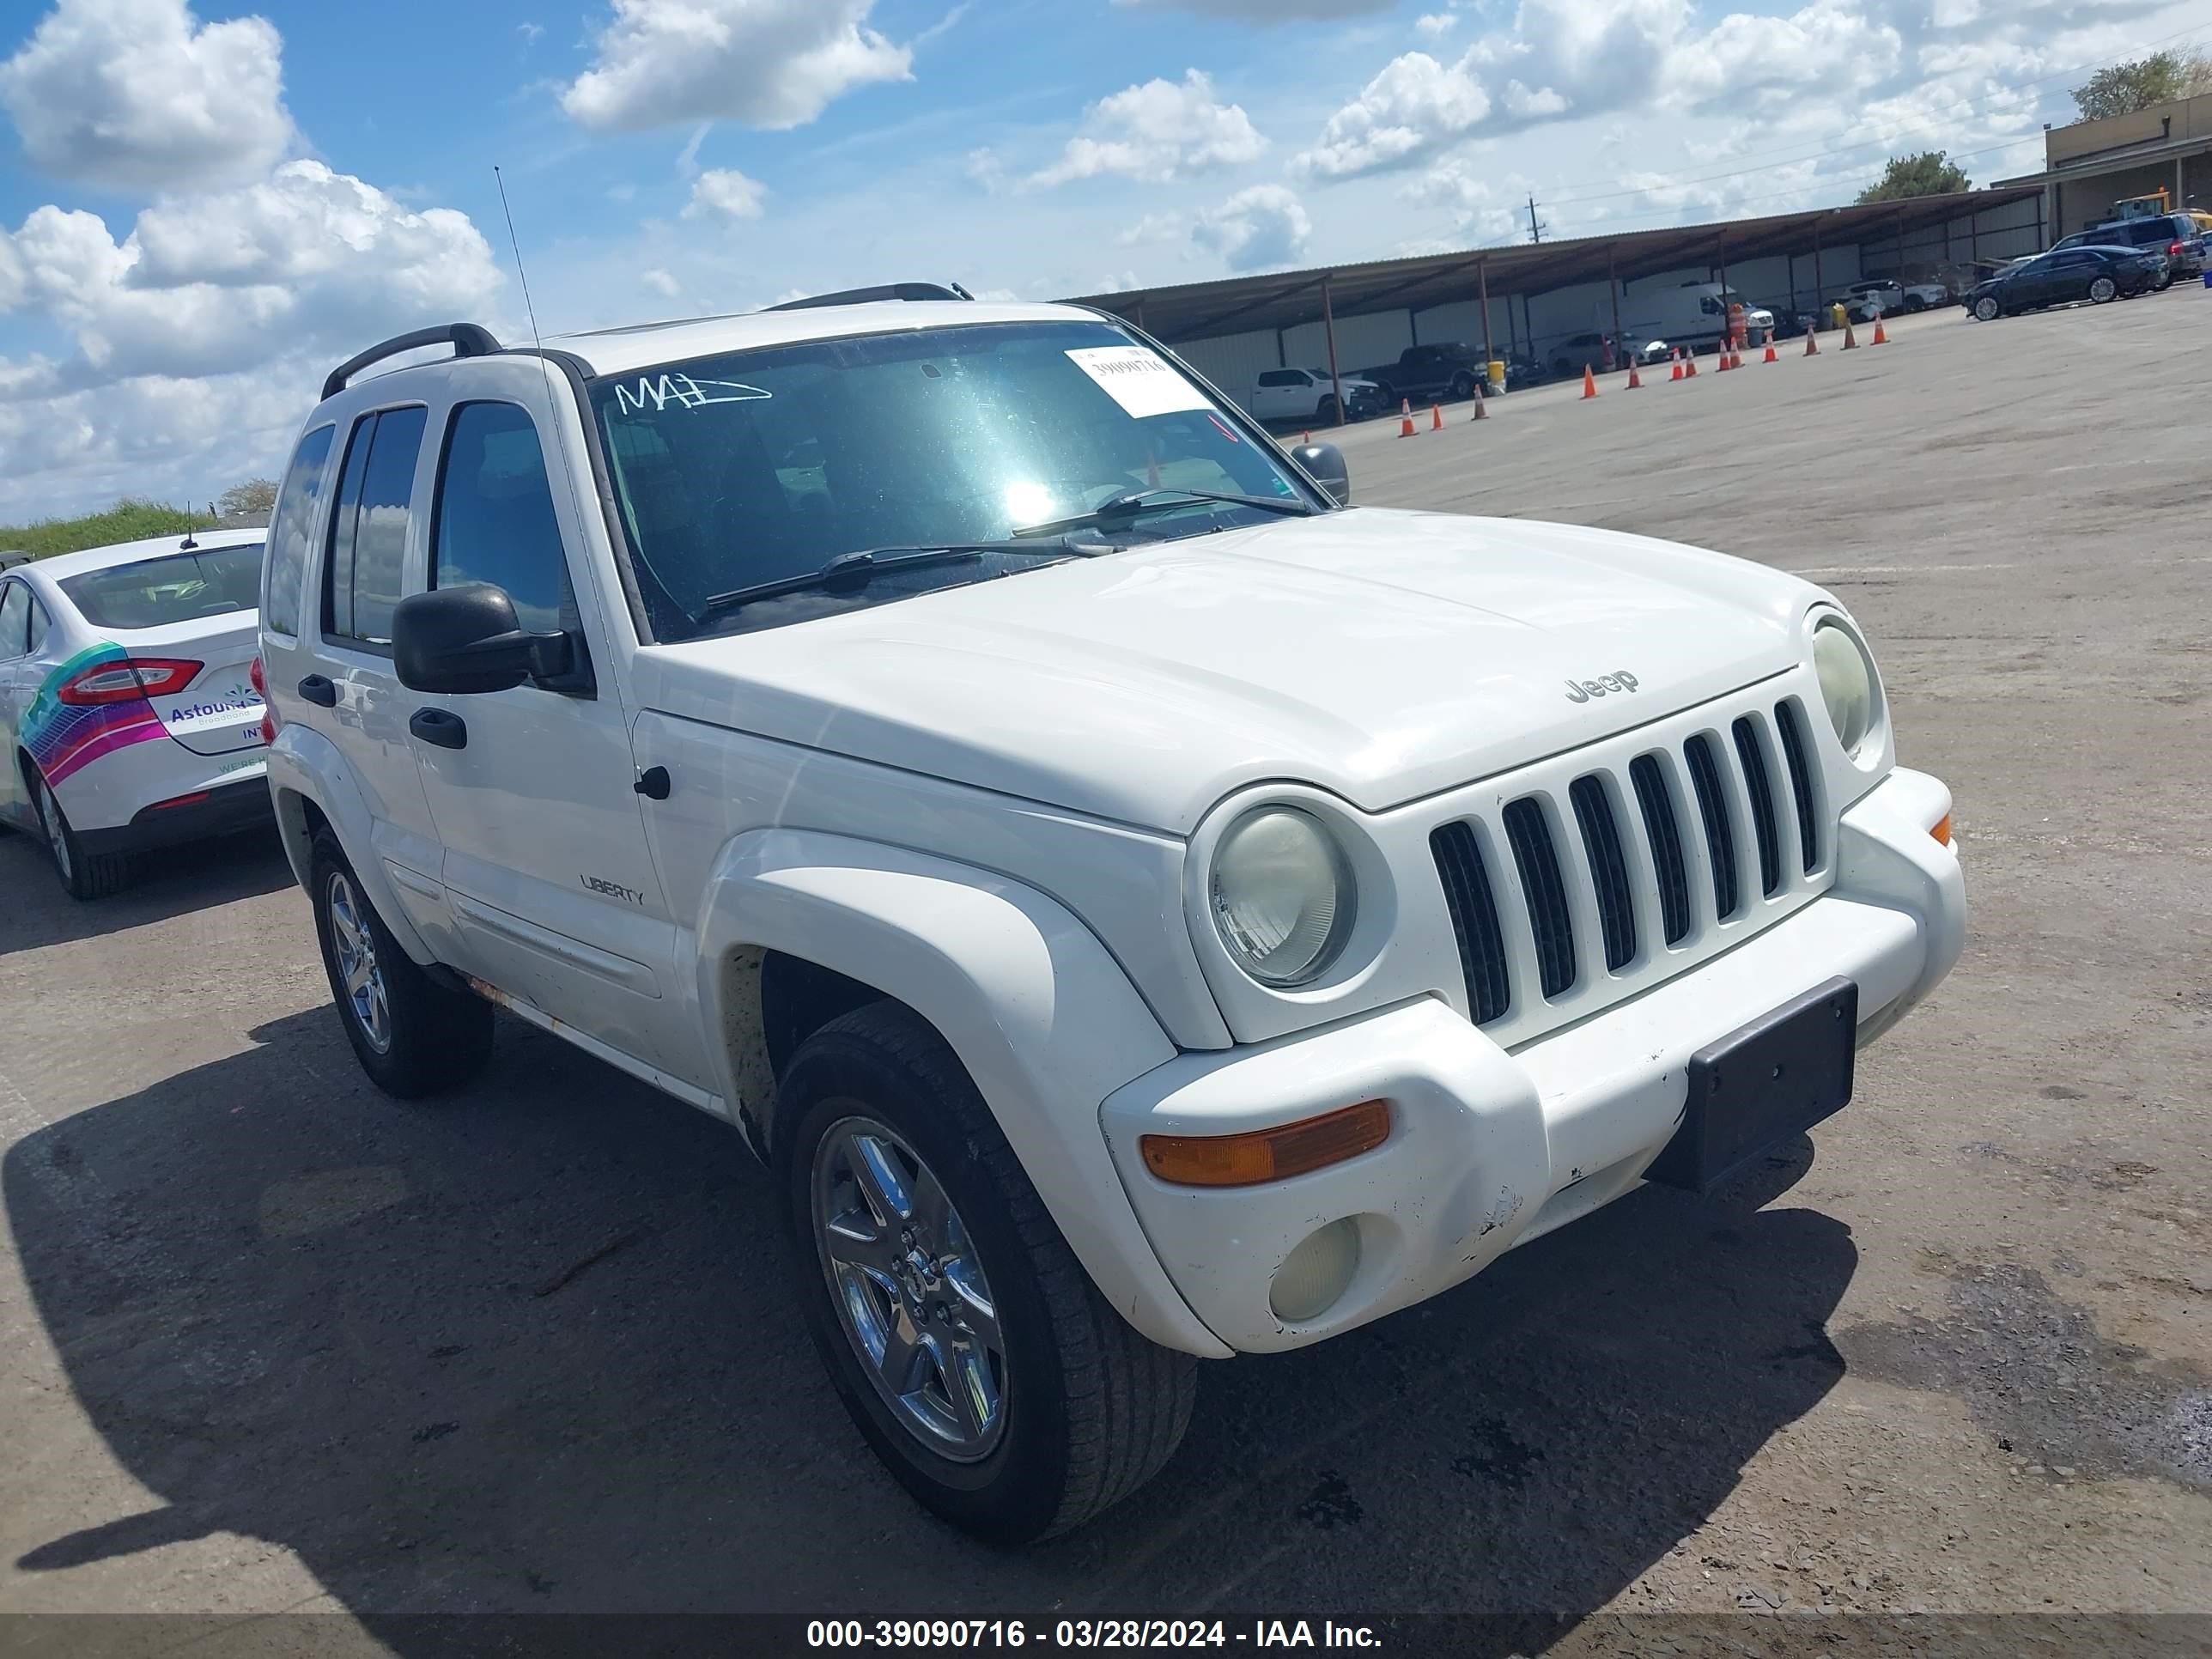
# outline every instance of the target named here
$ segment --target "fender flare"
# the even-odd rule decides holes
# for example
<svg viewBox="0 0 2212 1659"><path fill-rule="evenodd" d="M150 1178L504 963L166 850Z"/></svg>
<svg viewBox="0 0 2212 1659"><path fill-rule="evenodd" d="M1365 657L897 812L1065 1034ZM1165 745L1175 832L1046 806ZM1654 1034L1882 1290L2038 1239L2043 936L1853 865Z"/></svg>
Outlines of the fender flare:
<svg viewBox="0 0 2212 1659"><path fill-rule="evenodd" d="M1099 1105L1116 1089L1177 1053L1114 958L1082 922L1052 898L1003 876L906 849L822 832L775 829L744 833L725 846L710 872L699 922L699 997L721 1086L761 1151L776 1143L771 1074L760 1029L760 966L766 951L783 952L850 977L904 1003L933 1024L962 1062L1069 1245L1101 1292L1131 1324L1155 1342L1204 1357L1226 1358L1231 1352L1200 1322L1170 1282L1129 1204L1099 1124Z"/></svg>
<svg viewBox="0 0 2212 1659"><path fill-rule="evenodd" d="M1966 911L1961 861L1953 848L1935 841L1929 831L1953 810L1948 786L1931 775L1899 766L1841 816L1837 851L1838 891L1911 915L1919 925L1926 952L1921 973L1910 990L1893 1006L1893 1020L1918 1004L1955 965L1965 948Z"/></svg>
<svg viewBox="0 0 2212 1659"><path fill-rule="evenodd" d="M326 736L295 722L280 726L276 743L264 750L267 776L287 857L302 890L309 889L312 836L303 815L288 806L287 794L313 802L331 826L377 914L407 955L420 966L432 966L437 958L416 930L381 859L374 851L372 815L341 750Z"/></svg>

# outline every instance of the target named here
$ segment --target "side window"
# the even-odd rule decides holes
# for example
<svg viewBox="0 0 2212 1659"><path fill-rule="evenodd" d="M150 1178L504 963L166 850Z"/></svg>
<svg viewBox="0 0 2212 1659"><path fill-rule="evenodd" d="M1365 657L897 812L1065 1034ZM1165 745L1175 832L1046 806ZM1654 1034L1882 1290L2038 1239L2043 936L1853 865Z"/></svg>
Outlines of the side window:
<svg viewBox="0 0 2212 1659"><path fill-rule="evenodd" d="M329 637L346 639L380 652L389 650L392 613L398 606L414 474L427 419L427 410L417 405L362 416L350 435L331 535L323 596L324 631Z"/></svg>
<svg viewBox="0 0 2212 1659"><path fill-rule="evenodd" d="M26 654L29 599L28 591L21 582L11 581L0 587L0 660L12 660Z"/></svg>
<svg viewBox="0 0 2212 1659"><path fill-rule="evenodd" d="M1263 372L1259 378L1258 383L1261 386L1272 388L1297 384L1300 377L1291 371L1278 370Z"/></svg>
<svg viewBox="0 0 2212 1659"><path fill-rule="evenodd" d="M555 501L535 422L520 406L495 401L462 404L453 412L440 468L430 575L432 587L484 581L502 588L513 600L520 627L534 631L575 630L580 622L570 585Z"/></svg>
<svg viewBox="0 0 2212 1659"><path fill-rule="evenodd" d="M288 469L272 517L268 538L261 621L270 631L289 637L296 633L311 538L322 492L323 476L336 427L326 425L307 434L300 443Z"/></svg>

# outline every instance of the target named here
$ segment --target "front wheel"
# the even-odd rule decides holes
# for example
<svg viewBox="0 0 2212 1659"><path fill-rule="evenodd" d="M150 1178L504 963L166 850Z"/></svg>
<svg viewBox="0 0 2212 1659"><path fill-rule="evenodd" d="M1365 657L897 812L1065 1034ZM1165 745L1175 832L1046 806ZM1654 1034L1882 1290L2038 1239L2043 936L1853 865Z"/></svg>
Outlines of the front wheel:
<svg viewBox="0 0 2212 1659"><path fill-rule="evenodd" d="M1975 301L1972 309L1972 314L1977 319L1985 322L1996 320L2002 313L2002 307L1997 300L1991 296L1984 296Z"/></svg>
<svg viewBox="0 0 2212 1659"><path fill-rule="evenodd" d="M933 1028L906 1007L885 1000L843 1015L808 1038L793 1055L778 1090L776 1156L797 1244L793 1258L809 1330L848 1414L890 1472L923 1504L953 1524L995 1543L1025 1543L1077 1527L1133 1492L1168 1462L1188 1426L1197 1362L1139 1335L1100 1296L1056 1227L958 1060Z"/></svg>
<svg viewBox="0 0 2212 1659"><path fill-rule="evenodd" d="M1334 425L1339 418L1339 404L1334 396L1324 396L1319 401L1314 417L1316 423L1321 425Z"/></svg>
<svg viewBox="0 0 2212 1659"><path fill-rule="evenodd" d="M2116 283L2110 276L2101 276L2091 281L2087 295L2093 304L2101 305L2108 303L2117 298L2118 290Z"/></svg>
<svg viewBox="0 0 2212 1659"><path fill-rule="evenodd" d="M408 957L375 910L335 838L326 831L316 838L312 851L310 890L318 936L333 997L349 1043L369 1079L388 1095L408 1100L459 1086L479 1070L489 1057L493 1033L490 1006L471 994L441 984Z"/></svg>

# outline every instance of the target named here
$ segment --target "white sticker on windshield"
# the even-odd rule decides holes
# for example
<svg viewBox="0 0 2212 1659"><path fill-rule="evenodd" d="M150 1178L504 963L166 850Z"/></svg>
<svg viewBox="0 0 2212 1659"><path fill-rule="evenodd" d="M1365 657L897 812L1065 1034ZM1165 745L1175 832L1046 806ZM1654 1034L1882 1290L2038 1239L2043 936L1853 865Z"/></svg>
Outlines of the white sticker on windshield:
<svg viewBox="0 0 2212 1659"><path fill-rule="evenodd" d="M1065 354L1131 416L1139 418L1177 411L1209 410L1211 405L1201 392L1158 355L1144 346L1130 345L1070 349Z"/></svg>

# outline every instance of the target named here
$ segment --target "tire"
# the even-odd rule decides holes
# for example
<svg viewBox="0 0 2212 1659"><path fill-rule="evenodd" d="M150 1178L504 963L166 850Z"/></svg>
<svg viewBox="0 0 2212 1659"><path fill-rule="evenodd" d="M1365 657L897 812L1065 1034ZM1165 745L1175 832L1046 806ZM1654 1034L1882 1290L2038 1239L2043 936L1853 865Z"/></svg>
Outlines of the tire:
<svg viewBox="0 0 2212 1659"><path fill-rule="evenodd" d="M491 1006L474 995L441 984L407 956L374 909L335 837L326 830L316 836L311 853L310 894L321 952L341 1024L364 1071L380 1089L396 1098L411 1100L458 1087L481 1070L490 1053L493 1024ZM366 943L366 975L351 989L350 978L363 968L360 946Z"/></svg>
<svg viewBox="0 0 2212 1659"><path fill-rule="evenodd" d="M1321 398L1313 418L1316 425L1334 425L1338 418L1338 405L1336 398L1332 395Z"/></svg>
<svg viewBox="0 0 2212 1659"><path fill-rule="evenodd" d="M1394 386L1386 382L1376 382L1376 401L1387 414L1392 404L1399 401L1399 396Z"/></svg>
<svg viewBox="0 0 2212 1659"><path fill-rule="evenodd" d="M2118 296L2118 286L2110 276L2100 276L2092 280L2087 290L2087 299L2094 304L2101 305L2109 303Z"/></svg>
<svg viewBox="0 0 2212 1659"><path fill-rule="evenodd" d="M1454 377L1449 387L1449 396L1455 400L1462 400L1473 398L1475 394L1476 385L1474 378L1472 374L1463 372Z"/></svg>
<svg viewBox="0 0 2212 1659"><path fill-rule="evenodd" d="M884 1000L840 1016L799 1046L778 1088L775 1162L793 1227L799 1294L814 1342L849 1415L888 1469L923 1505L955 1526L996 1544L1024 1544L1074 1528L1128 1495L1166 1464L1188 1427L1198 1362L1141 1337L1103 1299L1061 1236L958 1060L933 1028L905 1006ZM884 1382L873 1346L909 1331L938 1346L913 1346L901 1393ZM994 1398L965 1414L955 1406L941 1356L989 1383ZM854 1170L891 1168L906 1204L866 1196ZM935 1214L938 1224L902 1230L906 1255L890 1226Z"/></svg>
<svg viewBox="0 0 2212 1659"><path fill-rule="evenodd" d="M2153 292L2164 292L2172 287L2174 279L2170 273L2154 279L2150 286Z"/></svg>
<svg viewBox="0 0 2212 1659"><path fill-rule="evenodd" d="M27 775L32 783L35 809L58 878L70 896L81 902L111 896L128 884L132 869L128 854L118 853L88 854L45 778L27 765Z"/></svg>
<svg viewBox="0 0 2212 1659"><path fill-rule="evenodd" d="M1927 301L1917 295L1907 296L1903 307L1907 313L1917 313L1927 309Z"/></svg>
<svg viewBox="0 0 2212 1659"><path fill-rule="evenodd" d="M1985 322L1996 320L2002 313L2002 308L1999 301L1993 296L1985 295L1974 302L1972 313L1977 319Z"/></svg>

